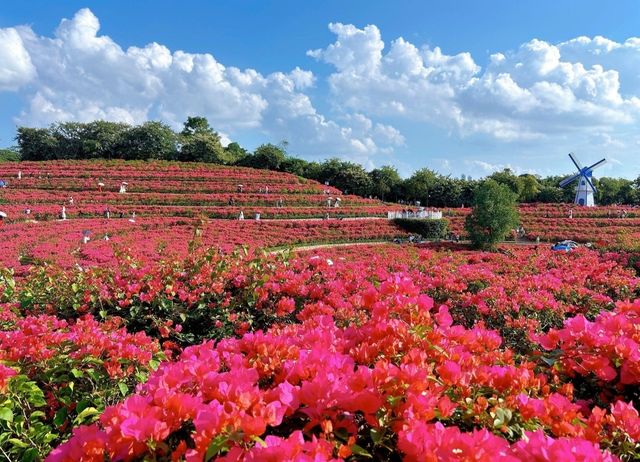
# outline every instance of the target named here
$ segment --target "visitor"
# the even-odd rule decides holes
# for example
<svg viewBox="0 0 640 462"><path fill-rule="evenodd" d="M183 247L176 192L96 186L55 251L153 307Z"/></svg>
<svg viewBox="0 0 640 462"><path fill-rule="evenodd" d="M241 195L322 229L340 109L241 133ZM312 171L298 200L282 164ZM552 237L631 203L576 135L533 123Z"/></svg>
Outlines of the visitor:
<svg viewBox="0 0 640 462"><path fill-rule="evenodd" d="M568 217L571 219L573 218L573 211L574 210L570 209Z"/></svg>
<svg viewBox="0 0 640 462"><path fill-rule="evenodd" d="M73 197L70 197L69 199L69 203L72 207L74 203L74 201Z"/></svg>
<svg viewBox="0 0 640 462"><path fill-rule="evenodd" d="M260 213L260 212L256 212L255 215L255 221L260 221L261 214Z"/></svg>
<svg viewBox="0 0 640 462"><path fill-rule="evenodd" d="M243 211L240 211L239 216L238 220L239 219L240 220L244 220L244 216Z"/></svg>
<svg viewBox="0 0 640 462"><path fill-rule="evenodd" d="M61 211L60 218L61 220L65 220L67 219L66 212L66 208L63 204Z"/></svg>
<svg viewBox="0 0 640 462"><path fill-rule="evenodd" d="M134 223L135 223L136 217L136 213L137 212L133 211L130 220L129 218L129 222Z"/></svg>
<svg viewBox="0 0 640 462"><path fill-rule="evenodd" d="M19 170L17 178L20 180L22 178L22 174L21 170Z"/></svg>

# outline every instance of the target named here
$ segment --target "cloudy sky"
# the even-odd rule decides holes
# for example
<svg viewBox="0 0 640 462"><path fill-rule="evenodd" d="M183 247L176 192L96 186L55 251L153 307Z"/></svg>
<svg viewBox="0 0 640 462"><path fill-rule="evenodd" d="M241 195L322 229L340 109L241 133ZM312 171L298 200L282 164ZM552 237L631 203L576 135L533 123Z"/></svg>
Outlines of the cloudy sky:
<svg viewBox="0 0 640 462"><path fill-rule="evenodd" d="M287 140L290 153L312 160L337 156L373 167L392 163L405 175L425 166L446 174L481 176L505 167L543 175L567 173L573 170L566 153L573 151L585 163L593 163L605 156L610 162L596 174L634 178L640 174L640 2L632 0L607 3L592 1L374 1L370 0L286 1L239 0L219 1L32 1L4 0L0 12L0 146L11 146L17 125L44 126L56 121L102 119L134 123L160 119L176 128L190 115L204 115L223 136L251 149L264 142Z"/></svg>

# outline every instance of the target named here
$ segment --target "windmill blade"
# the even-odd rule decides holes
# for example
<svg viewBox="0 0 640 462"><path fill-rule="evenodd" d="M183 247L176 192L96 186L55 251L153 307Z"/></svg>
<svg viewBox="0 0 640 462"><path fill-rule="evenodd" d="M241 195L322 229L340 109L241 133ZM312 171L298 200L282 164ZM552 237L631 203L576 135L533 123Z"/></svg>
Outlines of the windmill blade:
<svg viewBox="0 0 640 462"><path fill-rule="evenodd" d="M569 184L574 181L582 175L579 173L578 173L560 182L558 186L563 187Z"/></svg>
<svg viewBox="0 0 640 462"><path fill-rule="evenodd" d="M607 162L606 159L603 158L603 159L597 162L589 167L587 168L590 170L592 170L599 167L603 165Z"/></svg>
<svg viewBox="0 0 640 462"><path fill-rule="evenodd" d="M596 189L591 180L591 178L585 175L584 176L584 177L595 193L596 191Z"/></svg>
<svg viewBox="0 0 640 462"><path fill-rule="evenodd" d="M582 167L580 163L576 158L573 153L569 153L569 156L577 168L578 170L582 170Z"/></svg>

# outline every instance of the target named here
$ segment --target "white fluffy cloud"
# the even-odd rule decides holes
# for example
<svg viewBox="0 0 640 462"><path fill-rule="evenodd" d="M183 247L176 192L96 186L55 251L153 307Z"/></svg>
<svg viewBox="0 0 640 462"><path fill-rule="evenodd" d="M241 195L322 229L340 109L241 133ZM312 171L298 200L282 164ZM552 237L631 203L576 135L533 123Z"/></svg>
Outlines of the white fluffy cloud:
<svg viewBox="0 0 640 462"><path fill-rule="evenodd" d="M309 155L342 155L367 158L378 153L387 153L394 145L403 143L402 135L392 127L375 123L362 116L368 122L363 125L359 119L352 125L349 117L332 120L318 113L304 90L314 85L315 75L298 67L287 73L280 72L264 75L252 69L240 69L223 65L211 55L172 51L158 43L124 49L109 37L99 34L100 24L98 18L88 9L82 9L71 19L63 19L52 37L39 36L30 27L0 29L0 90L20 92L27 102L17 119L18 123L44 125L57 121L74 120L85 121L100 119L139 123L149 119L160 118L177 128L189 115L205 115L214 127L230 137L245 129L262 132L272 141L287 139L293 152Z"/></svg>
<svg viewBox="0 0 640 462"><path fill-rule="evenodd" d="M30 81L35 76L35 69L32 63L28 52L24 47L23 42L18 31L14 28L9 28L5 29L0 29L0 91L5 90L15 90Z"/></svg>
<svg viewBox="0 0 640 462"><path fill-rule="evenodd" d="M481 67L470 53L447 54L439 47L414 44L401 37L386 43L375 24L360 28L350 24L333 23L328 26L336 39L325 47L307 52L308 56L333 67L328 77L330 110L323 114L317 110L308 94L321 94L322 86L312 91L318 80L312 72L296 67L289 71L268 74L224 65L211 55L169 49L158 43L124 49L108 36L101 35L99 19L88 9L81 9L71 19L63 19L52 36L39 36L28 25L0 29L0 92L16 92L25 102L15 121L20 124L45 125L55 121L104 119L136 123L159 118L177 128L190 115L203 115L229 140L249 131L262 134L268 141L288 140L292 152L308 156L340 155L371 165L390 160L403 164L393 152L417 150L397 127L435 127L449 134L450 142L464 144L464 138L475 134L473 152L480 146L494 148L491 166L477 163L459 149L455 170L461 165L486 171L508 164L499 160L513 140L542 151L603 149L626 160L640 143L640 38L631 38L621 43L602 37L581 37L555 44L534 38L512 51L496 50Z"/></svg>
<svg viewBox="0 0 640 462"><path fill-rule="evenodd" d="M378 28L372 24L360 29L352 25L332 24L328 27L336 36L335 42L324 49L310 50L308 55L332 65L336 70L329 76L330 88L335 98L344 108L375 115L403 117L441 126L461 134L483 133L500 140L540 139L568 131L596 127L605 130L617 124L632 124L637 121L640 110L640 78L640 39L630 39L621 44L599 37L592 39L583 37L556 45L535 39L524 44L515 52L493 54L484 70L479 67L469 53L445 55L440 48L418 47L401 38L396 39L386 48Z"/></svg>

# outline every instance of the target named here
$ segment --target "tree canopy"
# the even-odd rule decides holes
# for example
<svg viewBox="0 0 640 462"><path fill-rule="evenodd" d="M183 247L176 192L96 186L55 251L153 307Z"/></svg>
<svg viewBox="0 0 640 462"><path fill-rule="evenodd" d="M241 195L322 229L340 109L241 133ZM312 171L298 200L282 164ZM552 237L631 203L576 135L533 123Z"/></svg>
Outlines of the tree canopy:
<svg viewBox="0 0 640 462"><path fill-rule="evenodd" d="M492 179L487 179L480 184L474 195L471 214L468 215L465 221L465 228L474 248L489 250L493 248L506 237L509 232L518 225L519 218L516 206L517 195L508 185L499 183Z"/></svg>

